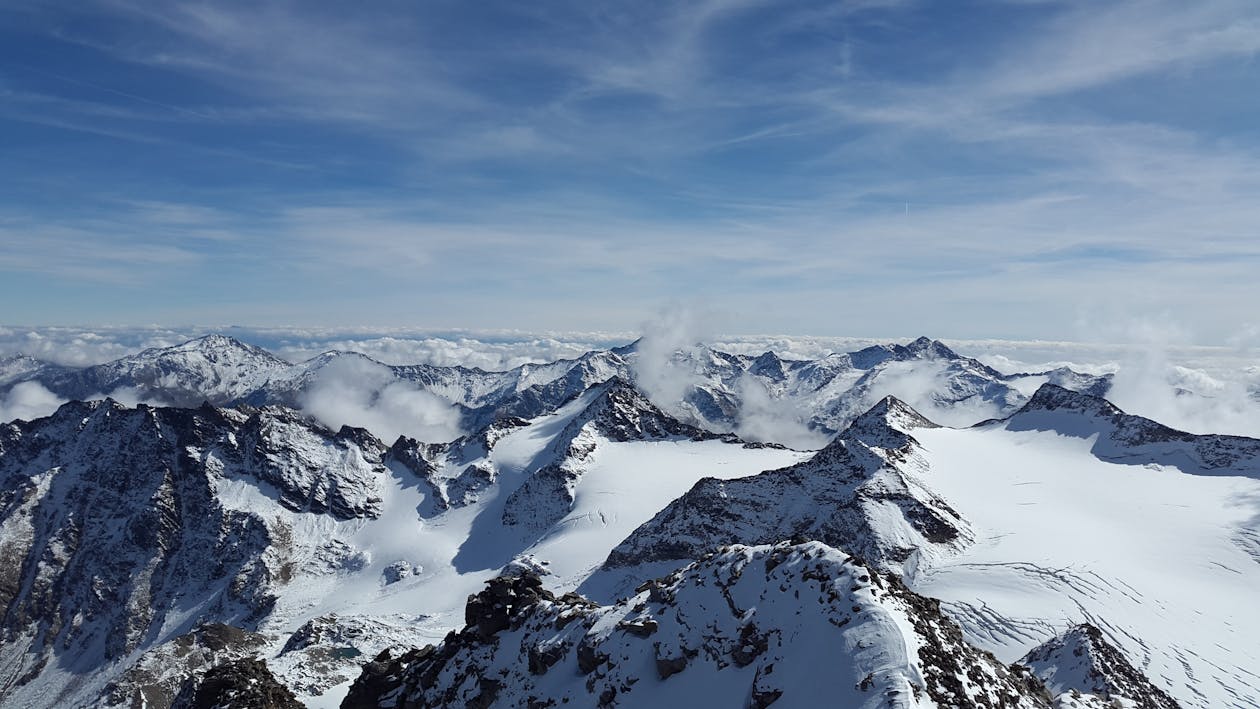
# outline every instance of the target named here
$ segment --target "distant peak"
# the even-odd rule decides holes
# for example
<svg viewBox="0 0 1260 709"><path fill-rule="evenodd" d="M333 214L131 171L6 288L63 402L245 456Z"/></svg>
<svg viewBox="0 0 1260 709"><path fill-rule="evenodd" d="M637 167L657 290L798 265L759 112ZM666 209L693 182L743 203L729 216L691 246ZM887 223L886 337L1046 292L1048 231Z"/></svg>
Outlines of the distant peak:
<svg viewBox="0 0 1260 709"><path fill-rule="evenodd" d="M911 406L893 395L887 395L864 414L854 421L881 421L902 430L909 430L917 428L939 428L939 426L928 419Z"/></svg>
<svg viewBox="0 0 1260 709"><path fill-rule="evenodd" d="M783 361L777 354L772 351L767 351L755 358L752 362L748 370L752 374L765 377L777 381L781 381L786 378Z"/></svg>
<svg viewBox="0 0 1260 709"><path fill-rule="evenodd" d="M250 346L232 337L216 333L210 333L187 341L175 347L174 349L183 348L192 349L214 347L212 348L229 347L250 348Z"/></svg>
<svg viewBox="0 0 1260 709"><path fill-rule="evenodd" d="M590 406L594 407L604 405L608 403L619 403L655 413L660 413L658 408L641 392L630 381L618 374L611 377L605 381L594 386L598 388L598 393Z"/></svg>
<svg viewBox="0 0 1260 709"><path fill-rule="evenodd" d="M615 347L608 351L621 356L625 356L637 352L642 342L642 336L625 345Z"/></svg>
<svg viewBox="0 0 1260 709"><path fill-rule="evenodd" d="M1041 385L1028 401L1015 415L1041 411L1052 411L1059 410L1109 416L1123 414L1124 412L1106 399L1075 391L1048 382Z"/></svg>
<svg viewBox="0 0 1260 709"><path fill-rule="evenodd" d="M157 355L187 352L207 353L228 351L237 352L268 359L279 359L274 355L262 348L246 343L229 336L216 333L210 333L184 342L174 346L161 348L151 348L140 355Z"/></svg>
<svg viewBox="0 0 1260 709"><path fill-rule="evenodd" d="M938 340L932 339L925 336L921 336L904 347L911 356L919 358L926 357L932 358L953 359L960 357L954 351Z"/></svg>
<svg viewBox="0 0 1260 709"><path fill-rule="evenodd" d="M700 439L717 436L680 421L660 409L630 382L618 375L592 387L598 392L583 411L569 426L580 426L592 421L604 434L616 441L655 439L678 436Z"/></svg>

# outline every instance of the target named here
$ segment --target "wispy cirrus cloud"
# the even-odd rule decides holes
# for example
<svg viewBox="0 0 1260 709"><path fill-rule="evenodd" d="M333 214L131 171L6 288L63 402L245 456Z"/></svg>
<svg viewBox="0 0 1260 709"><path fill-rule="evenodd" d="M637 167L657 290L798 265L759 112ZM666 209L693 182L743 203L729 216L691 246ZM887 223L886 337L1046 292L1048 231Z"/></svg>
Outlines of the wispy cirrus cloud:
<svg viewBox="0 0 1260 709"><path fill-rule="evenodd" d="M35 317L148 320L386 322L541 327L633 327L641 313L670 298L717 300L750 314L750 329L873 331L882 323L946 323L957 335L1031 335L1029 322L1070 337L1076 312L1097 299L1127 301L1136 312L1172 307L1208 341L1224 341L1248 318L1228 306L1257 296L1245 273L1255 260L1260 146L1243 118L1260 105L1242 86L1256 57L1260 10L1245 2L1012 3L983 0L950 9L915 2L779 3L727 0L667 6L614 2L350 7L317 3L148 3L102 0L4 9L8 29L27 44L0 68L1 120L20 141L1 158L0 267L18 290L50 277L67 286L46 299ZM163 294L148 301L117 287L138 282Z"/></svg>

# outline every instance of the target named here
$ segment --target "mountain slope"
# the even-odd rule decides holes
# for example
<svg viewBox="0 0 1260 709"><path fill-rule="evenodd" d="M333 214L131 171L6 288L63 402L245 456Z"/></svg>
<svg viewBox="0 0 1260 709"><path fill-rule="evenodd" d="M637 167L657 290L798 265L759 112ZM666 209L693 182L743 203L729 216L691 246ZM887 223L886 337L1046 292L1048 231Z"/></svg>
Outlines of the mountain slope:
<svg viewBox="0 0 1260 709"><path fill-rule="evenodd" d="M1168 465L1190 474L1260 476L1260 440L1238 436L1220 435L1198 435L1176 430L1146 418L1125 413L1105 399L1081 394L1052 384L1044 384L1019 411L998 425L1009 431L1051 431L1065 436L1094 439L1090 452L1105 461L1135 465Z"/></svg>
<svg viewBox="0 0 1260 709"><path fill-rule="evenodd" d="M660 441L673 440L703 441L723 438L716 434L682 423L663 413L623 379L617 377L591 388L585 408L564 427L548 447L545 460L506 501L503 516L503 524L540 530L548 528L558 522L571 510L581 478L602 442ZM741 443L736 439L728 438L728 442Z"/></svg>

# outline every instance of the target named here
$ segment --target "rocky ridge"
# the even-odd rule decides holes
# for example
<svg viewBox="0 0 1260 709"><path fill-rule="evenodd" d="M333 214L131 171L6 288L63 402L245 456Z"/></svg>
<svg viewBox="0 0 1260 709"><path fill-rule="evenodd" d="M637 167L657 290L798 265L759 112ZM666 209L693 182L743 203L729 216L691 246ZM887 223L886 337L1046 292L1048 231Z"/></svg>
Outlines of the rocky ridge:
<svg viewBox="0 0 1260 709"><path fill-rule="evenodd" d="M1062 434L1082 438L1098 436L1091 450L1098 458L1112 462L1137 465L1168 465L1192 474L1257 476L1260 469L1260 440L1239 436L1209 434L1203 435L1180 431L1143 417L1126 413L1105 399L1047 383L1041 386L1025 405L1007 419L983 424L1015 431L1051 430Z"/></svg>
<svg viewBox="0 0 1260 709"><path fill-rule="evenodd" d="M925 466L913 431L935 425L895 398L888 397L855 421L830 444L805 463L736 480L704 479L634 532L609 554L605 567L631 566L650 562L694 558L717 546L736 543L761 544L792 538L814 539L843 549L882 568L912 574L921 554L944 554L969 544L972 536L968 523L930 490L919 477Z"/></svg>
<svg viewBox="0 0 1260 709"><path fill-rule="evenodd" d="M549 707L646 707L692 703L733 707L884 706L1051 707L1051 699L1040 679L1021 667L1009 667L965 643L957 626L940 612L938 603L908 591L895 575L886 575L821 543L722 548L664 578L644 584L636 594L610 606L598 606L576 595L554 596L532 575L496 578L468 601L465 629L450 634L440 645L400 653L383 653L367 665L341 706L353 709L390 706ZM1079 696L1076 707L1109 707L1097 697Z"/></svg>

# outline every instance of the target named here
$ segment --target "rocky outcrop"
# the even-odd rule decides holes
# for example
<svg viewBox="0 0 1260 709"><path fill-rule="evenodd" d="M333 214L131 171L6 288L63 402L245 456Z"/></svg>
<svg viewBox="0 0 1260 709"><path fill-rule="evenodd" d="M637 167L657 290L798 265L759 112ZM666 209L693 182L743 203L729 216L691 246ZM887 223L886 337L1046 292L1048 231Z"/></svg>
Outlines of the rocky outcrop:
<svg viewBox="0 0 1260 709"><path fill-rule="evenodd" d="M255 656L274 639L268 636L221 623L208 623L147 652L117 679L109 683L100 701L102 705L112 707L170 707L180 691L197 686L202 678L212 667Z"/></svg>
<svg viewBox="0 0 1260 709"><path fill-rule="evenodd" d="M229 662L210 669L195 687L191 684L175 699L175 705L192 709L304 709L293 693L275 679L264 662L253 657Z"/></svg>

